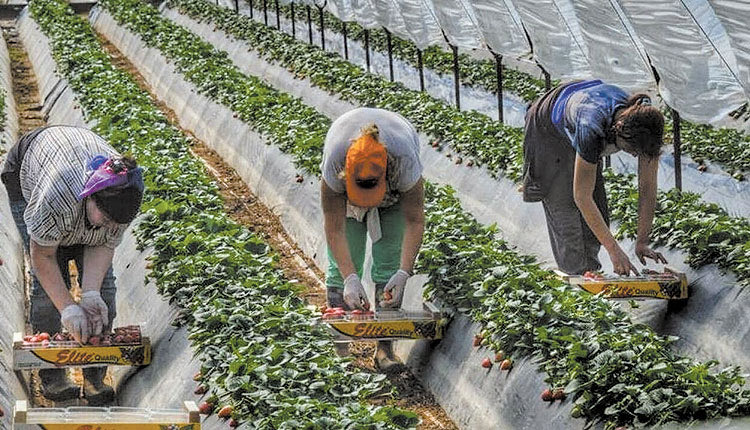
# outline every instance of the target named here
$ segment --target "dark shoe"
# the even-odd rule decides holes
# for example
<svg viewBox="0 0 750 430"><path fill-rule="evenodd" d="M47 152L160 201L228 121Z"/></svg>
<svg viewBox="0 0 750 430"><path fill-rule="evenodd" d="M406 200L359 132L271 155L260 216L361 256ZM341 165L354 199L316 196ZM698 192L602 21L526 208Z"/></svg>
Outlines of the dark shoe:
<svg viewBox="0 0 750 430"><path fill-rule="evenodd" d="M92 368L83 368L84 380L84 396L89 406L104 406L111 405L114 401L115 397L113 388L105 383L103 381L107 368L105 367L96 367Z"/></svg>
<svg viewBox="0 0 750 430"><path fill-rule="evenodd" d="M45 398L51 401L56 402L77 399L80 395L80 387L68 379L65 369L41 369L39 373L42 385L42 393Z"/></svg>
<svg viewBox="0 0 750 430"><path fill-rule="evenodd" d="M394 353L392 341L379 341L375 356L375 364L380 371L386 373L391 373L401 371L404 366L398 359Z"/></svg>

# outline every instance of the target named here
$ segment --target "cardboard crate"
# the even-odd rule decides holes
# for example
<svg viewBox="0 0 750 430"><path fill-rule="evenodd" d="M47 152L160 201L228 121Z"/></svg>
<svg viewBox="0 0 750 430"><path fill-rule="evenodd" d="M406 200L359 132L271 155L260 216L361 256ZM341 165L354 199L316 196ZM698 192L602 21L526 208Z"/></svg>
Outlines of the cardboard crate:
<svg viewBox="0 0 750 430"><path fill-rule="evenodd" d="M688 284L686 275L666 266L664 273L649 272L638 276L602 276L601 280L579 275L569 275L562 272L556 271L559 278L572 285L576 285L593 294L600 294L610 298L652 298L670 300L680 300L688 298Z"/></svg>
<svg viewBox="0 0 750 430"><path fill-rule="evenodd" d="M114 407L79 407L57 408L28 408L27 400L16 401L13 418L13 430L45 429L50 430L201 430L199 411L195 403L189 400L183 403L184 410L168 410L144 408Z"/></svg>
<svg viewBox="0 0 750 430"><path fill-rule="evenodd" d="M321 322L328 324L335 336L335 341L347 341L359 339L387 340L408 339L442 339L447 323L447 318L433 306L425 304L425 311L406 311L402 310L380 311L371 315L357 315L350 312L337 318L320 318Z"/></svg>
<svg viewBox="0 0 750 430"><path fill-rule="evenodd" d="M70 367L87 367L111 365L136 366L145 365L151 363L151 346L149 337L142 336L140 343L123 345L101 346L81 345L74 342L62 342L45 347L40 345L24 345L23 333L18 332L14 334L14 369L19 370Z"/></svg>

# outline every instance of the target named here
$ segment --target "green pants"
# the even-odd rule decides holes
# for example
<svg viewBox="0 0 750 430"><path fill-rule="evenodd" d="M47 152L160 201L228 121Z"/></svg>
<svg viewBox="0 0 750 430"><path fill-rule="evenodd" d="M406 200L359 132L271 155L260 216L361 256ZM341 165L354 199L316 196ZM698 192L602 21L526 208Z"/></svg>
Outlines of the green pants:
<svg viewBox="0 0 750 430"><path fill-rule="evenodd" d="M379 209L382 235L381 239L372 245L372 253L373 263L371 273L371 278L376 284L389 282L390 277L400 268L401 252L405 226L405 222L400 202L390 207ZM364 263L367 234L367 228L366 219L360 222L352 218L346 218L346 236L350 253L356 271L361 280ZM328 256L329 264L326 279L326 287L343 288L343 279L329 247Z"/></svg>

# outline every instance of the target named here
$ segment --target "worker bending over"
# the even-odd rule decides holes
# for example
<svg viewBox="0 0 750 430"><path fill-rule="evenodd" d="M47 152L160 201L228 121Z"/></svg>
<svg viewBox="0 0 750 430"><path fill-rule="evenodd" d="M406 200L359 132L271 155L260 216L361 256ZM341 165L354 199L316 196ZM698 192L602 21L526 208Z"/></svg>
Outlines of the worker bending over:
<svg viewBox="0 0 750 430"><path fill-rule="evenodd" d="M424 195L418 136L413 126L399 114L380 109L359 108L342 115L331 126L326 136L322 165L321 196L329 260L329 265L326 278L328 304L332 307L343 307L348 310L370 308L361 279L368 233L372 243L372 262L371 277L375 284L376 309L400 309L405 285L412 272L424 231ZM375 357L376 363L383 371L397 364L391 341L380 341Z"/></svg>
<svg viewBox="0 0 750 430"><path fill-rule="evenodd" d="M656 205L657 171L664 126L663 116L646 94L627 95L622 89L598 80L589 80L564 84L548 92L532 105L526 115L524 147L524 175L523 197L526 202L543 202L549 235L555 259L560 269L571 274L580 274L602 268L597 256L601 245L605 246L616 274L625 275L638 272L609 230L609 216L602 172L602 158L615 152L622 150L638 158L638 183L639 195L637 236L635 253L642 264L646 265L646 257L665 264L665 257L650 248L650 234Z"/></svg>
<svg viewBox="0 0 750 430"><path fill-rule="evenodd" d="M12 214L30 257L33 277L31 296L30 322L35 332L57 333L63 327L79 342L85 343L90 336L109 331L116 314L115 297L116 288L112 267L114 249L121 241L124 231L139 211L144 189L141 170L131 158L121 156L100 137L87 129L69 126L52 126L37 129L23 136L10 151L2 171L2 180L8 192ZM79 388L68 379L65 369L44 369L39 371L43 394L48 400L61 401L79 398ZM103 382L107 367L83 368L84 393L89 405L105 405L114 399L113 388ZM75 302L69 291L68 262L74 259L82 277L80 302Z"/></svg>

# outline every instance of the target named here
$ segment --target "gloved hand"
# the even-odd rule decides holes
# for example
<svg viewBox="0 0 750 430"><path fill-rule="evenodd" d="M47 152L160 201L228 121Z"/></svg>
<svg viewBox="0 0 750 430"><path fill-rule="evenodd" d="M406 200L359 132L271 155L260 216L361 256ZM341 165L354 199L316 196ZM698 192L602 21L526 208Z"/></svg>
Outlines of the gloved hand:
<svg viewBox="0 0 750 430"><path fill-rule="evenodd" d="M61 314L61 324L73 337L77 341L81 343L86 343L89 336L89 323L84 310L78 304L71 304L64 308Z"/></svg>
<svg viewBox="0 0 750 430"><path fill-rule="evenodd" d="M105 326L108 325L108 308L106 304L103 300L99 291L88 290L90 291L83 291L79 305L85 312L91 327L91 335L96 335L100 334Z"/></svg>
<svg viewBox="0 0 750 430"><path fill-rule="evenodd" d="M344 281L344 287L343 296L345 304L351 309L369 309L370 305L363 286L359 278L356 273L351 273Z"/></svg>
<svg viewBox="0 0 750 430"><path fill-rule="evenodd" d="M380 304L383 308L399 307L402 301L403 293L406 283L410 276L406 271L399 269L390 279L384 288L384 294L387 298L390 294L390 299L383 300Z"/></svg>

